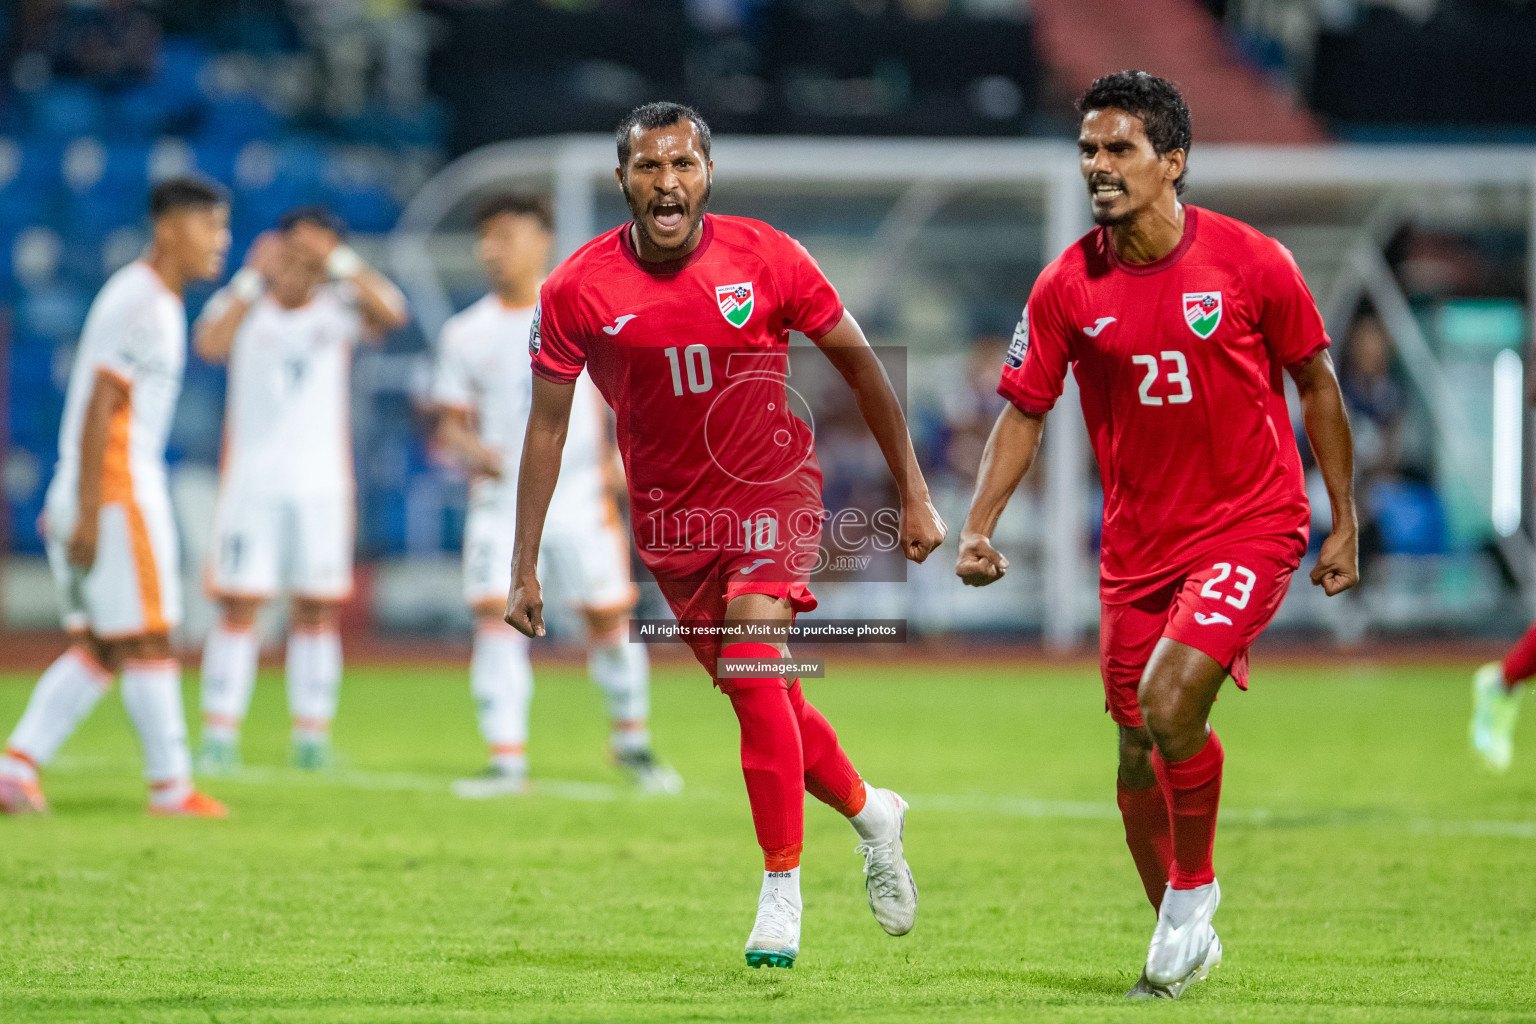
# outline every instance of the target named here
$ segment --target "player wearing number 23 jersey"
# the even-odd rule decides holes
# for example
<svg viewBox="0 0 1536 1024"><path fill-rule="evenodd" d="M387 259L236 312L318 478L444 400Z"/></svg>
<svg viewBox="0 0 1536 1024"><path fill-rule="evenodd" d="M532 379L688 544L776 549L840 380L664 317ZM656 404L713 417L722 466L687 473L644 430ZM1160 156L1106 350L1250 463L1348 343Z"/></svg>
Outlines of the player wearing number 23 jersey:
<svg viewBox="0 0 1536 1024"><path fill-rule="evenodd" d="M1246 686L1246 647L1271 620L1307 545L1309 516L1299 455L1283 392L1282 369L1308 360L1330 344L1320 316L1292 256L1281 244L1246 225L1211 211L1186 205L1185 233L1176 248L1152 264L1126 264L1117 258L1108 228L1096 228L1052 262L1038 278L1008 353L998 392L1028 414L1050 411L1072 366L1103 486L1104 514L1101 569L1106 683L1112 712L1123 725L1141 725L1135 687L1158 636L1171 635L1230 667L1239 686ZM1172 589L1190 592L1165 631L1163 615L1139 628L1133 609L1149 602L1167 609Z"/></svg>

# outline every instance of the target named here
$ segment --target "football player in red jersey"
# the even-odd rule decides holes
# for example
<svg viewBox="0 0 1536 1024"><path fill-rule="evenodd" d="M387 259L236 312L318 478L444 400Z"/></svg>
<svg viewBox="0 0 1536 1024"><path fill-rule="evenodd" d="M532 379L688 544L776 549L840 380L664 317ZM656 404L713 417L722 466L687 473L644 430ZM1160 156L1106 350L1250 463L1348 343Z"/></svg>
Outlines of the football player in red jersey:
<svg viewBox="0 0 1536 1024"><path fill-rule="evenodd" d="M1120 729L1118 793L1128 845L1158 919L1142 976L1129 996L1174 998L1221 961L1221 945L1210 923L1221 896L1211 862L1224 754L1207 716L1226 677L1246 689L1249 646L1274 616L1307 547L1309 512L1282 384L1283 369L1296 383L1307 434L1330 495L1333 525L1310 579L1332 597L1357 583L1357 521L1353 494L1351 437L1321 318L1292 257L1278 242L1237 221L1180 202L1191 135L1189 110L1173 84L1142 72L1121 72L1096 80L1080 101L1080 165L1098 226L1059 256L1038 277L1006 358L999 391L1009 402L990 436L960 547L957 573L968 585L985 586L1004 575L1009 562L989 541L1003 507L1035 458L1044 422L1073 368L1105 493L1101 570L1101 666L1108 710Z"/></svg>
<svg viewBox="0 0 1536 1024"><path fill-rule="evenodd" d="M870 909L888 934L903 935L914 925L917 893L901 847L906 804L892 791L864 786L825 718L804 698L798 678L782 669L787 629L796 614L817 606L807 581L817 562L822 519L821 475L808 425L788 412L787 347L791 329L807 334L847 380L898 484L900 542L907 558L921 563L946 535L917 464L900 405L877 357L810 255L790 237L757 220L706 214L713 170L708 127L695 111L677 104L657 103L637 108L617 129L618 181L633 221L601 235L560 264L543 286L530 337L534 390L518 486L518 518L506 621L530 636L544 633L536 554L559 467L575 381L584 367L616 414L637 547L681 623L704 634L688 638L694 653L730 700L740 722L742 768L766 872L745 956L751 966L792 966L800 943L799 868L806 791L846 815L860 837ZM749 667L748 675L725 677L717 663L726 658Z"/></svg>

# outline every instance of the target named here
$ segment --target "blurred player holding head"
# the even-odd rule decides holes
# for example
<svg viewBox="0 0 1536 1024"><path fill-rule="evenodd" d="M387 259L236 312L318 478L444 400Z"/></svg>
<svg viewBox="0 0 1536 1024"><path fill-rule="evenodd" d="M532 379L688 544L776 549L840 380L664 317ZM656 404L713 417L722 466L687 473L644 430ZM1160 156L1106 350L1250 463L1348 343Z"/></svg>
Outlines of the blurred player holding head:
<svg viewBox="0 0 1536 1024"><path fill-rule="evenodd" d="M822 516L821 479L808 426L786 410L787 346L791 329L809 335L848 381L900 488L903 552L920 562L943 540L944 526L929 502L897 397L862 332L807 252L792 238L759 221L706 214L712 175L709 129L696 112L673 103L640 106L619 126L617 180L633 221L601 235L560 265L544 285L530 336L533 370L532 407L521 466L516 546L505 618L528 636L543 634L538 553L583 368L616 413L636 543L679 621L721 633L689 639L696 656L730 699L740 724L742 769L766 872L745 954L751 965L792 966L799 947L801 912L799 873L806 791L850 818L862 841L870 906L883 929L899 936L913 927L918 897L902 851L905 803L891 791L864 786L825 718L804 699L799 681L779 669L793 616L817 605L806 582L818 555ZM778 374L733 375L732 358L745 363L780 365ZM716 662L720 658L745 659L752 676L726 678Z"/></svg>
<svg viewBox="0 0 1536 1024"><path fill-rule="evenodd" d="M528 723L533 684L527 638L502 621L510 582L517 504L517 481L534 382L525 349L553 239L547 202L532 196L506 195L491 200L479 210L477 251L492 291L443 325L432 398L442 411L439 429L442 442L473 477L464 540L464 588L477 623L470 677L482 734L490 748L490 763L482 776L457 782L453 791L465 798L483 798L523 792L526 787ZM629 571L629 548L611 492L620 484L602 399L584 374L578 380L561 478L552 498L553 522L542 538L539 561L581 611L589 632L589 674L605 695L611 722L611 748L615 761L643 790L678 792L682 779L652 754L649 730L649 662L645 645L628 642L628 621L638 595Z"/></svg>
<svg viewBox="0 0 1536 1024"><path fill-rule="evenodd" d="M186 355L186 322L182 295L189 282L217 279L229 244L229 203L222 188L196 178L173 178L154 186L149 200L153 236L145 255L112 275L91 306L72 365L61 426L59 460L47 494L43 521L49 561L59 590L63 624L75 642L42 676L0 759L0 809L12 814L46 810L36 773L90 712L121 670L123 700L143 744L152 814L223 817L225 806L193 789L178 666L168 639L182 614L177 530L167 487L165 448L182 382Z"/></svg>
<svg viewBox="0 0 1536 1024"><path fill-rule="evenodd" d="M202 667L200 769L226 773L239 767L239 733L251 699L259 652L255 625L260 606L286 588L293 598L286 670L295 765L320 769L330 761L330 731L343 671L336 608L351 592L355 505L349 403L351 349L361 339L377 339L406 323L406 305L398 289L345 245L343 224L323 207L301 207L282 217L279 228L258 237L240 271L209 301L195 328L195 347L204 360L229 363L224 451L207 580L220 606L220 620L206 640Z"/></svg>
<svg viewBox="0 0 1536 1024"><path fill-rule="evenodd" d="M1333 526L1310 578L1331 596L1353 587L1358 578L1351 438L1320 315L1292 257L1282 245L1239 222L1180 202L1191 135L1188 107L1172 84L1142 72L1121 72L1097 80L1080 101L1080 164L1098 226L1040 273L1005 360L999 392L1011 402L992 429L962 541L956 573L969 585L984 586L1001 577L1009 565L989 540L1008 499L1034 460L1046 416L1060 396L1069 367L1074 369L1105 492L1101 577L1101 663L1108 711L1120 729L1118 795L1130 851L1158 918L1142 976L1130 997L1176 997L1221 961L1221 945L1210 923L1221 897L1211 861L1224 754L1207 716L1226 677L1246 688L1249 646L1273 618L1307 547L1309 512L1282 385L1283 368L1298 386L1305 428L1331 498Z"/></svg>

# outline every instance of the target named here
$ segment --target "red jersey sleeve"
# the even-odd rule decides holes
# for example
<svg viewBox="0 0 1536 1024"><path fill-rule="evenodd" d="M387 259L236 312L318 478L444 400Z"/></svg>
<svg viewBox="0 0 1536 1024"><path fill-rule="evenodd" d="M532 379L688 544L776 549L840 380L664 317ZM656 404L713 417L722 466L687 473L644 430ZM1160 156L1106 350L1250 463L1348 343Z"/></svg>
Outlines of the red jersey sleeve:
<svg viewBox="0 0 1536 1024"><path fill-rule="evenodd" d="M1258 326L1271 353L1283 366L1293 366L1306 361L1331 345L1320 312L1290 251L1277 241L1266 239L1269 250L1259 262L1258 291Z"/></svg>
<svg viewBox="0 0 1536 1024"><path fill-rule="evenodd" d="M564 306L560 292L547 282L541 290L539 303L536 307L528 343L533 373L557 384L570 384L578 378L586 364L586 340L576 332L569 330L568 324L576 319L573 311Z"/></svg>
<svg viewBox="0 0 1536 1024"><path fill-rule="evenodd" d="M1064 328L1065 318L1061 316L1054 292L1044 274L1037 281L1011 341L1002 370L998 393L1024 412L1033 415L1041 415L1051 410L1062 393L1071 360L1070 333Z"/></svg>
<svg viewBox="0 0 1536 1024"><path fill-rule="evenodd" d="M780 232L782 244L780 259L788 266L784 279L789 287L782 299L786 327L803 333L815 341L830 332L843 319L844 307L838 294L807 250L795 239Z"/></svg>

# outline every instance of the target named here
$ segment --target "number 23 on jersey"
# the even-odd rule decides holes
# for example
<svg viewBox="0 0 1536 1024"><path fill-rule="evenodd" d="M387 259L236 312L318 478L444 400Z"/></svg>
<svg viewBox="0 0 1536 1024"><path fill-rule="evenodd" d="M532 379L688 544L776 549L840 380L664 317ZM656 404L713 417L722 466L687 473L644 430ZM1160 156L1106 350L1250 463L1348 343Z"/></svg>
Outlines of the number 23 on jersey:
<svg viewBox="0 0 1536 1024"><path fill-rule="evenodd" d="M1189 403L1193 397L1187 361L1183 352L1176 350L1165 350L1159 356L1147 355L1134 355L1131 362L1144 371L1138 389L1140 404L1150 406L1177 405ZM1163 395L1153 395L1152 390L1161 377L1164 382Z"/></svg>

